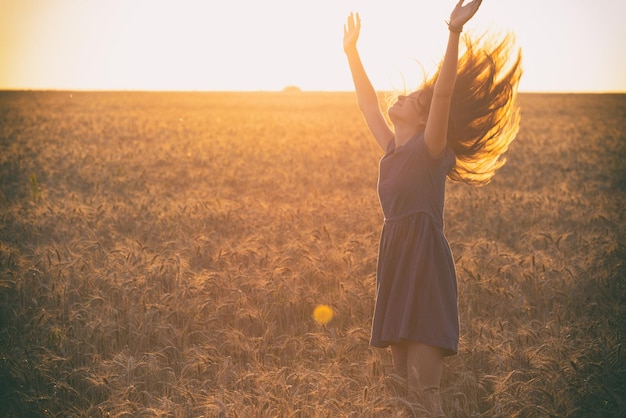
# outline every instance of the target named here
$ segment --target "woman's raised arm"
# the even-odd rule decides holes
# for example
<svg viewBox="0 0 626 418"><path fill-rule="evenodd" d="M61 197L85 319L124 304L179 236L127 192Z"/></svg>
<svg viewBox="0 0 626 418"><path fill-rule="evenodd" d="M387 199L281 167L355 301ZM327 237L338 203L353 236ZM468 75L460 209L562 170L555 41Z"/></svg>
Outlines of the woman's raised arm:
<svg viewBox="0 0 626 418"><path fill-rule="evenodd" d="M464 0L460 0L456 5L450 16L448 42L445 54L434 89L430 110L426 125L424 137L430 153L434 157L440 156L446 147L450 104L456 80L457 73L459 40L463 25L477 12L482 0L474 0L463 7Z"/></svg>
<svg viewBox="0 0 626 418"><path fill-rule="evenodd" d="M386 150L389 143L393 137L393 133L386 121L380 108L377 94L372 85L366 73L360 58L356 45L360 32L361 23L359 15L351 13L344 27L343 47L347 57L357 96L359 108L364 117L369 128L375 138L381 147Z"/></svg>

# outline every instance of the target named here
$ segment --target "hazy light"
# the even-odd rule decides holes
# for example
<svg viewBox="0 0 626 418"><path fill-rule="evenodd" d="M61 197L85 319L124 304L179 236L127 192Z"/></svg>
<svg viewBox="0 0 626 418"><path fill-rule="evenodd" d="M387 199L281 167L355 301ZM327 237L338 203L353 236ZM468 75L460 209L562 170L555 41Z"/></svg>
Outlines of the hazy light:
<svg viewBox="0 0 626 418"><path fill-rule="evenodd" d="M385 1L351 0L347 1L235 0L224 2L181 0L111 0L107 1L69 0L0 0L0 88L211 90L279 90L288 85L296 85L305 90L352 90L352 83L341 47L342 25L351 10L359 11L364 22L359 45L364 62L376 89L412 87L421 81L424 71L431 72L443 54L447 35L444 23L455 1L397 0ZM511 30L516 34L524 56L524 73L520 89L528 91L626 91L626 49L621 45L626 36L626 27L618 20L626 14L626 2L619 0L600 0L592 6L581 0L523 1L493 0L485 2L467 30Z"/></svg>

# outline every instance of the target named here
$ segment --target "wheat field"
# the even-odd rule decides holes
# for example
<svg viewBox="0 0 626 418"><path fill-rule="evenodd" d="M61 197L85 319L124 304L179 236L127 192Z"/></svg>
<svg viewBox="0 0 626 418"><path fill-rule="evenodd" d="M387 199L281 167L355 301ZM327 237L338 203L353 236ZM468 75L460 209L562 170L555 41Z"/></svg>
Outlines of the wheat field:
<svg viewBox="0 0 626 418"><path fill-rule="evenodd" d="M352 93L264 93L16 92L0 91L0 408L6 417L363 417L422 416L421 406L408 403L384 378L391 369L391 353L367 346L375 293L375 268L382 215L376 195L377 165L382 155L363 122ZM451 417L605 417L626 415L626 218L626 95L520 94L522 125L504 166L489 185L479 188L448 182L445 224L458 269L461 336L459 355L446 359L442 390L445 413ZM317 305L330 305L335 317L325 326L312 319Z"/></svg>

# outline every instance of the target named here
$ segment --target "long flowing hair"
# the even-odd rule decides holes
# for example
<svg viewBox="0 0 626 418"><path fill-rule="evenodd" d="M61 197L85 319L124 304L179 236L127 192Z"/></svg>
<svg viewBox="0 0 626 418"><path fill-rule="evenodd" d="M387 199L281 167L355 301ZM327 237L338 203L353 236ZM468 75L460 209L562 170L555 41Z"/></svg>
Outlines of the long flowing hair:
<svg viewBox="0 0 626 418"><path fill-rule="evenodd" d="M456 154L456 164L448 176L452 180L474 185L483 185L489 183L497 170L506 163L504 155L515 138L519 129L520 113L516 102L518 85L522 74L521 63L521 50L517 49L516 54L512 55L515 44L513 34L505 34L502 38L484 35L474 39L467 35L463 37L465 51L459 59L456 82L451 102L448 131L448 143ZM429 110L435 83L439 74L439 69L433 76L425 81L422 86L424 101Z"/></svg>

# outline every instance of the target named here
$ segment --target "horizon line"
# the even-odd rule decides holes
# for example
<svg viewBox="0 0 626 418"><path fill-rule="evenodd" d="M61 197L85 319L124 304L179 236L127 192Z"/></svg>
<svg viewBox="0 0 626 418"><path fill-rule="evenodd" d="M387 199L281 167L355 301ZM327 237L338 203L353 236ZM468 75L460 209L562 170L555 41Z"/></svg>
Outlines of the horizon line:
<svg viewBox="0 0 626 418"><path fill-rule="evenodd" d="M81 92L85 93L92 92L104 93L108 92L113 93L209 93L283 93L288 94L311 93L356 93L352 90L302 89L296 86L287 86L281 89L244 89L240 90L236 89L143 89L103 89L93 88L81 89L59 88L8 88L0 87L0 92ZM626 90L571 90L567 91L563 90L519 90L517 94L626 94ZM377 93L393 93L393 90L381 90Z"/></svg>

